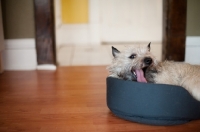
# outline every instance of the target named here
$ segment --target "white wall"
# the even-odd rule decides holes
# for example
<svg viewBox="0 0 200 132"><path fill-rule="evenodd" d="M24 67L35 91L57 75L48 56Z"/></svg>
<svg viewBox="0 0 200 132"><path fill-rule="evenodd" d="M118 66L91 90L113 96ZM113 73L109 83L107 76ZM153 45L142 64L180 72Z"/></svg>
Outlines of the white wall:
<svg viewBox="0 0 200 132"><path fill-rule="evenodd" d="M149 41L153 42L157 42L161 43L162 35L162 0L89 0L89 24L62 24L61 15L61 5L60 7L61 1L59 0L55 0L55 7L56 29L56 41L58 47L62 45L98 45L104 42L118 43L119 42L149 42Z"/></svg>
<svg viewBox="0 0 200 132"><path fill-rule="evenodd" d="M101 17L102 19L101 24L101 28L102 32L101 37L103 42L148 42L159 42L159 44L162 40L162 0L101 0Z"/></svg>

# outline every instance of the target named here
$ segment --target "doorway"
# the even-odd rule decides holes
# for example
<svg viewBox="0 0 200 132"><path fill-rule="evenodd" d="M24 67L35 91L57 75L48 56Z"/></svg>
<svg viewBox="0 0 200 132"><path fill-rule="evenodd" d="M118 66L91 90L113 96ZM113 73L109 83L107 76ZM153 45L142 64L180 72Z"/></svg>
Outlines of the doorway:
<svg viewBox="0 0 200 132"><path fill-rule="evenodd" d="M65 2L68 1L68 9L71 3L71 7L77 7L81 5L74 5L79 4L71 0L54 0L55 14L55 26L56 38L57 60L58 65L63 66L90 65L106 65L110 64L112 58L111 51L111 45L121 50L127 45L146 45L150 42L152 42L152 49L159 61L161 59L162 25L162 1L158 0L153 1L149 0L107 0L83 0L86 2L88 9L88 21L80 23L66 23L63 18L63 13L70 13L70 10L63 10ZM76 10L71 10L72 15Z"/></svg>

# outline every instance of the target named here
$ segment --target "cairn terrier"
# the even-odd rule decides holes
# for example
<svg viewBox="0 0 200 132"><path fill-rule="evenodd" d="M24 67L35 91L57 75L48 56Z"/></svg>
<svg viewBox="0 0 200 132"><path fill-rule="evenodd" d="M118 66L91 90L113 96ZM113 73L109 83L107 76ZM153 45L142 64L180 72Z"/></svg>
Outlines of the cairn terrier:
<svg viewBox="0 0 200 132"><path fill-rule="evenodd" d="M112 62L110 66L107 67L108 71L109 69L110 76L121 79L147 83L168 84L181 86L187 90L193 97L199 101L200 101L200 66L188 64L188 63L170 61L158 62L152 54L151 55L150 48L150 42L147 47L131 47L121 52L120 51L113 47L112 48L112 53L114 57Z"/></svg>
<svg viewBox="0 0 200 132"><path fill-rule="evenodd" d="M113 57L112 64L106 68L109 70L110 76L121 79L134 81L143 82L147 82L147 81L144 76L144 72L147 67L153 64L153 65L157 64L155 57L151 54L150 49L150 44L152 43L149 43L148 46L142 46L134 47L130 47L125 50L120 52L119 50L113 47L112 48L112 53Z"/></svg>

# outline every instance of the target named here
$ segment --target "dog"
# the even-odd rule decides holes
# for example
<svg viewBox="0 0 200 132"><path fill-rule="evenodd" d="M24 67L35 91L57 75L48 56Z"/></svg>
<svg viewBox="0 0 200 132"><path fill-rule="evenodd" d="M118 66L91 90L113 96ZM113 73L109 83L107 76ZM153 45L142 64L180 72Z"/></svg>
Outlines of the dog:
<svg viewBox="0 0 200 132"><path fill-rule="evenodd" d="M200 101L200 66L196 65L192 65L187 63L181 62L167 61L163 61L165 62L157 62L157 64L149 66L146 70L145 73L145 77L148 83L167 84L180 86L186 89L196 100Z"/></svg>
<svg viewBox="0 0 200 132"><path fill-rule="evenodd" d="M126 50L120 52L119 50L114 47L112 47L112 51L113 59L111 65L110 64L107 68L109 72L109 76L121 79L134 81L143 82L147 82L147 81L144 76L144 73L147 67L153 64L157 64L156 60L154 56L150 51L150 44L151 44L150 42L147 46L129 47L125 49Z"/></svg>
<svg viewBox="0 0 200 132"><path fill-rule="evenodd" d="M135 81L145 83L166 84L175 85L180 86L186 89L196 100L200 101L200 66L188 64L183 62L165 61L163 62L157 61L153 54L150 51L150 43L149 42L148 46L144 47L138 46L140 47L129 47L123 51L121 52L117 49L114 47L112 47L112 51L113 59L111 64L107 68L109 72L109 76L121 79Z"/></svg>

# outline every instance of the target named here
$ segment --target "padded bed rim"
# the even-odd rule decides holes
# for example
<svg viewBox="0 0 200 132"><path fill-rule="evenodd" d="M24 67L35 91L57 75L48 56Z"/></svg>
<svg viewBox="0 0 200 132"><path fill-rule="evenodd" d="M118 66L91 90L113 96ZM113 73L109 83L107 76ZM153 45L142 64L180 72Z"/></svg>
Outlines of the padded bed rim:
<svg viewBox="0 0 200 132"><path fill-rule="evenodd" d="M177 86L162 84L140 83L131 81L127 81L111 77L107 77L106 82L107 80L107 105L110 110L117 116L126 120L147 124L156 125L173 125L182 124L188 122L192 120L200 119L200 102L196 100L189 94L187 90L179 86Z"/></svg>

